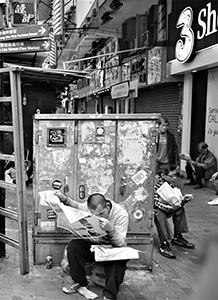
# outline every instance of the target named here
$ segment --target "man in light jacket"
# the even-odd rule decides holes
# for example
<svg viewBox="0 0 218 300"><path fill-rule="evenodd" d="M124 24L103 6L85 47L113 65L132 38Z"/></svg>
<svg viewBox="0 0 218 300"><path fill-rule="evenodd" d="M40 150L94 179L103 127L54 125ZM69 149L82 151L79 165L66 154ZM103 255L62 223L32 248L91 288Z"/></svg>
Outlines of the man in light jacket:
<svg viewBox="0 0 218 300"><path fill-rule="evenodd" d="M106 232L105 236L100 238L99 241L94 243L88 240L82 239L73 239L69 244L67 248L67 256L70 268L70 274L73 280L72 284L63 288L63 291L68 294L75 293L80 287L89 285L88 284L85 271L85 263L88 262L94 261L94 254L90 250L92 244L109 244L115 247L119 247L126 246L126 238L129 219L127 211L123 207L111 200L106 199L102 194L98 193L90 195L85 203L79 203L62 194L59 190L54 192L64 204L75 208L90 212L99 217L100 228ZM104 296L103 300L117 300L117 296L120 284L122 283L125 273L127 260L118 260L114 261L107 261L103 262L105 270L106 282L103 292Z"/></svg>

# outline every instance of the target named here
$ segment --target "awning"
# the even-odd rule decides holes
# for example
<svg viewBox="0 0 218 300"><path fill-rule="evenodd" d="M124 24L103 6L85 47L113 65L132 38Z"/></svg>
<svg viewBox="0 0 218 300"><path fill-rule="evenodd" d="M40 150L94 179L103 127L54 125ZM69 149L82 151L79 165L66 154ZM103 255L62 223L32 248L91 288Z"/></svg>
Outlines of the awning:
<svg viewBox="0 0 218 300"><path fill-rule="evenodd" d="M42 83L47 83L56 85L61 86L66 86L71 83L76 83L78 79L86 77L89 73L82 71L75 71L59 69L47 69L31 67L22 66L7 64L3 65L7 68L11 68L16 71L21 73L21 79L23 79L25 83L36 85Z"/></svg>

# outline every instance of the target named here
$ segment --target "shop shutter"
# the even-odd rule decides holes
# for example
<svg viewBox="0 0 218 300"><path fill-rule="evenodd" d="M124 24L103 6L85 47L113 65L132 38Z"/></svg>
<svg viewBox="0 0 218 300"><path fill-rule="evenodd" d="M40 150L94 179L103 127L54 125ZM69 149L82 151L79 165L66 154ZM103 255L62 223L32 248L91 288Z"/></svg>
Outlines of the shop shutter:
<svg viewBox="0 0 218 300"><path fill-rule="evenodd" d="M179 97L179 86L174 84L175 85L169 85L161 86L139 90L139 95L135 102L135 113L161 113L161 115L167 117L170 123L169 130L173 132L178 142L180 139L178 131L179 120L179 116L181 112Z"/></svg>

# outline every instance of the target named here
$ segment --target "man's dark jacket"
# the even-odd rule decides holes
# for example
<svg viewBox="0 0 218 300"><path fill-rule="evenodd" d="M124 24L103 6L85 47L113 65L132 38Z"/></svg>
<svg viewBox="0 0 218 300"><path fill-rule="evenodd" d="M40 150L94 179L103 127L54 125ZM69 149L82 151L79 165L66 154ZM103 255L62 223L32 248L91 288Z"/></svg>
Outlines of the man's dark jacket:
<svg viewBox="0 0 218 300"><path fill-rule="evenodd" d="M169 162L169 169L172 170L176 169L176 168L179 164L179 156L178 147L175 138L174 134L168 130L167 131L167 150ZM157 150L158 152L159 142L159 135L158 133Z"/></svg>

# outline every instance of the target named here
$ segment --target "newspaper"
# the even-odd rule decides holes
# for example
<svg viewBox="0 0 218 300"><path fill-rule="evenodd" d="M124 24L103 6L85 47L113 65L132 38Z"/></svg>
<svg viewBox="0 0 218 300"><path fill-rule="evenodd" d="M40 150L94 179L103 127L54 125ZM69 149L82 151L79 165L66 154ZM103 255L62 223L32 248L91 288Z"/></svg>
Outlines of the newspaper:
<svg viewBox="0 0 218 300"><path fill-rule="evenodd" d="M82 238L87 239L94 241L98 240L101 237L106 235L106 232L100 229L99 218L89 212L84 211L68 206L67 206L60 202L59 198L53 193L55 191L49 190L39 192L40 200L40 205L49 205L54 211L57 215L57 226L64 229L69 231L78 236Z"/></svg>
<svg viewBox="0 0 218 300"><path fill-rule="evenodd" d="M167 182L164 182L157 190L157 192L162 199L167 203L173 205L181 205L182 203L183 197L180 189L176 187L172 188Z"/></svg>
<svg viewBox="0 0 218 300"><path fill-rule="evenodd" d="M139 259L139 252L138 250L127 246L125 247L114 247L110 245L92 245L91 247L91 251L94 252L95 260L96 261L98 262L103 261L125 260L132 259Z"/></svg>

